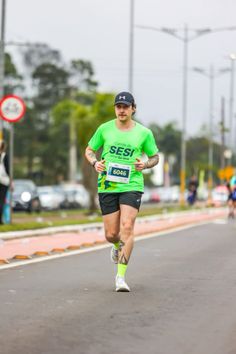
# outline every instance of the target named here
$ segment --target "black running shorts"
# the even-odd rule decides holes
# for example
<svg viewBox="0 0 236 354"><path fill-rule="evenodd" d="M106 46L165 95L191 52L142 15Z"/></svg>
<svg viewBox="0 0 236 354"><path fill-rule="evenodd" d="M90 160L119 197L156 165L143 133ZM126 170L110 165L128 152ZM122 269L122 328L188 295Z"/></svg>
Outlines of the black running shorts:
<svg viewBox="0 0 236 354"><path fill-rule="evenodd" d="M119 210L120 210L120 205L123 204L131 206L139 210L141 202L141 198L143 193L138 191L129 191L131 192L111 193L98 193L100 206L102 213L102 215L105 215L110 214Z"/></svg>

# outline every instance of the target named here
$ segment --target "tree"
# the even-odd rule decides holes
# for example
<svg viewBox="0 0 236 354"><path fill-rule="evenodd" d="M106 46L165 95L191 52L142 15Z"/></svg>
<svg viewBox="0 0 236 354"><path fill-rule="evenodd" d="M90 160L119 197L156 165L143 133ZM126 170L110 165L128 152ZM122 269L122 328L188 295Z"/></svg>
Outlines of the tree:
<svg viewBox="0 0 236 354"><path fill-rule="evenodd" d="M174 122L170 122L163 126L160 126L154 123L149 126L153 133L158 147L160 152L164 153L166 159L169 160L170 156L174 156L175 162L172 167L172 180L179 181L180 160L181 148L181 131L175 126L178 125Z"/></svg>
<svg viewBox="0 0 236 354"><path fill-rule="evenodd" d="M54 107L52 114L55 125L60 126L65 118L68 124L71 119L73 119L75 123L78 140L77 141L81 157L80 162L83 179L83 183L90 195L90 204L89 208L91 213L97 208L95 200L96 200L97 188L97 175L92 167L88 163L84 156L84 152L90 138L100 124L114 117L114 109L113 105L114 99L114 94L95 94L93 104L90 106L80 104L73 101L64 100Z"/></svg>
<svg viewBox="0 0 236 354"><path fill-rule="evenodd" d="M72 80L71 86L76 88L83 92L93 92L96 90L98 83L94 80L93 75L94 77L94 72L93 67L90 61L87 61L78 59L76 60L72 60L70 64L70 70L69 70Z"/></svg>
<svg viewBox="0 0 236 354"><path fill-rule="evenodd" d="M21 90L23 90L22 80L22 76L19 74L17 69L15 65L12 60L11 56L9 53L5 53L4 60L4 93L5 95L10 94L16 93L16 91Z"/></svg>

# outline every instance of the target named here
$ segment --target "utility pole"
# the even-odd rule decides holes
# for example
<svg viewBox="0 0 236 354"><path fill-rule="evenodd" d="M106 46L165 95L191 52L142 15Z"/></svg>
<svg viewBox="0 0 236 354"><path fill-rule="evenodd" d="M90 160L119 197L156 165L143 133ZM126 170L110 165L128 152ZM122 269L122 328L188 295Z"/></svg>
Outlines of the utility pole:
<svg viewBox="0 0 236 354"><path fill-rule="evenodd" d="M134 48L134 1L136 0L130 0L130 34L129 53L129 82L128 84L129 90L132 94L133 88L133 68L134 54L133 56Z"/></svg>
<svg viewBox="0 0 236 354"><path fill-rule="evenodd" d="M77 177L77 141L76 124L75 117L71 109L70 111L70 116L69 114L70 119L69 124L69 179L70 183L76 183ZM76 102L76 94L74 90L72 88L70 95L70 99L74 102Z"/></svg>
<svg viewBox="0 0 236 354"><path fill-rule="evenodd" d="M182 205L185 204L185 194L184 196L185 190L186 168L186 132L187 110L187 96L188 74L188 26L186 25L185 24L184 29L183 44L184 42L183 50L184 48L183 55L183 84L182 107L182 124L181 147L181 160L180 181L180 202Z"/></svg>
<svg viewBox="0 0 236 354"><path fill-rule="evenodd" d="M229 110L229 146L232 152L233 152L234 148L233 139L233 133L234 127L233 123L234 109L234 80L235 66L236 54L231 53L233 54L230 55L231 65L231 70L230 87L230 91ZM232 157L231 157L229 162L230 166L232 162Z"/></svg>
<svg viewBox="0 0 236 354"><path fill-rule="evenodd" d="M77 148L76 144L77 140L76 131L76 126L74 117L72 113L70 113L70 139L69 158L69 180L71 183L75 183L76 182L77 166Z"/></svg>
<svg viewBox="0 0 236 354"><path fill-rule="evenodd" d="M221 119L220 123L221 139L221 169L222 171L225 167L225 159L224 155L225 147L225 130L226 132L225 125L225 99L223 96L221 99Z"/></svg>
<svg viewBox="0 0 236 354"><path fill-rule="evenodd" d="M1 28L0 41L0 98L1 100L4 94L4 51L5 31L5 20L6 4L6 0L2 0L1 3L1 25L0 30ZM0 140L3 140L3 121L4 120L0 119Z"/></svg>
<svg viewBox="0 0 236 354"><path fill-rule="evenodd" d="M230 71L230 69L228 68L222 68L217 71L215 71L214 66L210 64L210 68L207 70L203 68L195 67L192 69L196 72L203 75L209 79L209 135L208 142L209 140L208 153L208 197L210 201L212 196L213 180L213 163L214 165L213 156L213 144L214 142L213 137L213 133L214 111L214 86L215 78L220 77L221 75L226 73Z"/></svg>
<svg viewBox="0 0 236 354"><path fill-rule="evenodd" d="M210 200L212 196L211 194L213 186L213 130L214 110L214 80L215 76L213 64L212 66L211 64L209 72L210 84L209 88L210 92L209 97L209 118L210 116L209 123L209 139L208 160L208 182L209 198Z"/></svg>

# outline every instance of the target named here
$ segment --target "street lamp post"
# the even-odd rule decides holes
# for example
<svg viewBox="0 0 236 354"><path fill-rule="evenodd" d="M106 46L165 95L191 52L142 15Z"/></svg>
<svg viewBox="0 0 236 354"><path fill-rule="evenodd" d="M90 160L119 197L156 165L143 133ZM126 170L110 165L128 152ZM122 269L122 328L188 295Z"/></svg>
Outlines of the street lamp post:
<svg viewBox="0 0 236 354"><path fill-rule="evenodd" d="M231 62L231 70L230 87L230 91L229 110L229 144L230 148L233 152L234 148L233 139L233 125L234 107L234 82L235 66L236 54L232 53L229 57ZM231 164L231 157L229 163ZM236 135L235 138L236 140Z"/></svg>
<svg viewBox="0 0 236 354"><path fill-rule="evenodd" d="M211 193L213 185L213 173L212 169L213 165L213 133L214 111L214 86L215 78L219 77L221 75L230 71L230 69L228 68L223 68L216 72L213 65L210 65L209 71L202 68L196 67L193 68L194 71L205 76L210 79L209 80L209 131L209 135L208 142L209 140L208 161L208 179L209 201L211 198Z"/></svg>
<svg viewBox="0 0 236 354"><path fill-rule="evenodd" d="M181 156L180 179L180 191L181 189L180 203L184 204L185 179L186 171L186 133L187 111L187 98L188 76L188 43L193 40L198 38L203 35L209 34L213 32L223 31L227 31L236 30L236 27L231 27L211 29L212 28L205 28L194 30L192 35L190 35L190 31L187 25L184 26L184 31L183 36L178 34L178 29L176 29L161 27L160 28L149 26L138 25L135 27L142 29L151 30L165 33L174 37L180 40L184 43L183 62L183 83L182 96L183 94L182 101L182 123L181 146Z"/></svg>
<svg viewBox="0 0 236 354"><path fill-rule="evenodd" d="M187 98L188 76L188 40L189 42L188 35L188 27L189 26L185 25L184 30L184 35L183 40L184 44L183 59L183 85L182 106L182 124L181 145L181 159L180 180L180 196L181 198L179 203L184 204L185 181L186 175L186 133L187 111Z"/></svg>
<svg viewBox="0 0 236 354"><path fill-rule="evenodd" d="M130 34L129 53L129 80L128 84L129 90L132 94L133 86L133 73L134 51L134 10L135 0L130 0Z"/></svg>

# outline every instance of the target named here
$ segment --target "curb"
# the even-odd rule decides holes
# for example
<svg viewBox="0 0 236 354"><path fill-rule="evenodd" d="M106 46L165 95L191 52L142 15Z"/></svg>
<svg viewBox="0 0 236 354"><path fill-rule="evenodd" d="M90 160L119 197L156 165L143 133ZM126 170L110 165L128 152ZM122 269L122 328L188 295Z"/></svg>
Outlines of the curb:
<svg viewBox="0 0 236 354"><path fill-rule="evenodd" d="M0 232L0 239L5 240L15 239L36 236L40 236L54 234L64 232L72 232L70 231L80 232L103 228L103 224L104 223L100 222L92 223L93 222L86 224L58 226L56 227L50 227L39 229L20 231ZM187 211L182 211L169 213L165 213L156 215L140 217L137 218L137 223L142 222L146 222L156 220L163 220L178 216L193 215L200 214L204 212L209 212L209 214L227 210L225 206L224 208L206 208Z"/></svg>
<svg viewBox="0 0 236 354"><path fill-rule="evenodd" d="M162 216L154 216L139 218L139 230L136 230L135 237L139 237L141 235L147 235L153 232L158 233L164 230L167 231L177 227L191 226L196 223L200 225L206 221L209 222L215 219L224 217L225 213L225 208L220 209L192 211L178 213L174 213ZM26 253L19 250L14 254L10 257L2 256L0 259L0 269L1 265L8 264L13 261L26 260L59 254L66 253L77 250L101 245L107 243L107 241L99 238L97 233L96 236L93 240L82 240L78 243L74 240L70 240L68 244L61 246L60 242L53 246L49 249L45 250L43 244L40 245L30 253ZM83 225L83 229L87 230L95 231L102 228L102 223L97 223L94 227ZM27 239L25 235L26 240L18 241L24 243L28 243ZM156 221L161 221L158 227L155 224ZM48 238L51 238L51 234L47 233ZM52 230L54 228L50 228L51 232L55 234ZM153 229L153 220L155 226ZM73 231L75 231L75 227L73 227ZM186 221L186 216L189 217ZM174 220L178 223L172 221Z"/></svg>

